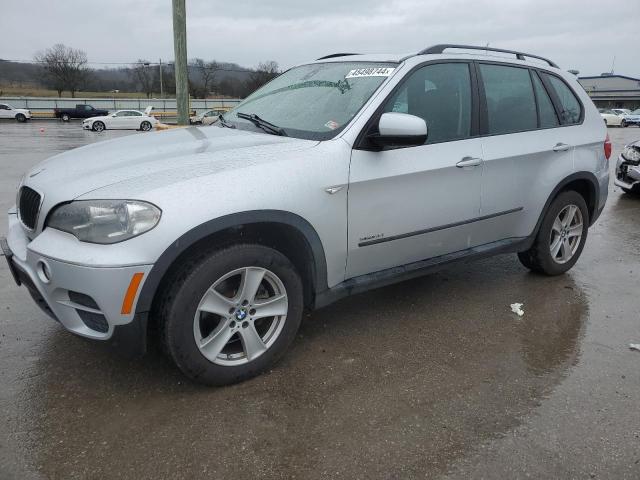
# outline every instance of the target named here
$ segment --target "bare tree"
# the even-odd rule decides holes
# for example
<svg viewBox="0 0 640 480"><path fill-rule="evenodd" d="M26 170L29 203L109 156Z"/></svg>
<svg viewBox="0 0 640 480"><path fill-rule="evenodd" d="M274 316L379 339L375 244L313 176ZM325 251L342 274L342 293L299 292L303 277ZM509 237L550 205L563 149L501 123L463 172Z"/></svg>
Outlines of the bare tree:
<svg viewBox="0 0 640 480"><path fill-rule="evenodd" d="M132 66L130 72L133 79L146 95L149 99L152 94L156 78L155 73L155 69L151 69L149 60L139 59Z"/></svg>
<svg viewBox="0 0 640 480"><path fill-rule="evenodd" d="M211 61L207 62L200 58L194 58L191 63L192 67L196 70L201 81L198 90L202 98L205 98L215 87L217 74L220 69L220 65L215 61Z"/></svg>
<svg viewBox="0 0 640 480"><path fill-rule="evenodd" d="M280 74L278 63L274 61L267 61L259 63L258 67L249 73L249 78L246 83L246 87L249 93L254 91Z"/></svg>
<svg viewBox="0 0 640 480"><path fill-rule="evenodd" d="M89 74L87 55L84 51L66 46L62 44L56 44L51 48L38 53L34 56L34 60L42 65L60 98L64 90L69 90L72 97L75 97L75 93L87 78Z"/></svg>

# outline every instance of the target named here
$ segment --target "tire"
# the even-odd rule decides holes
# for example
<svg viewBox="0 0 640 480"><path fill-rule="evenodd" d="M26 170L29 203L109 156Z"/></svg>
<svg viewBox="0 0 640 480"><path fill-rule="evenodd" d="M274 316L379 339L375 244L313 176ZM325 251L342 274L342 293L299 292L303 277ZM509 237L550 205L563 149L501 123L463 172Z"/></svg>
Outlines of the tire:
<svg viewBox="0 0 640 480"><path fill-rule="evenodd" d="M22 123L26 122L26 117L24 114L20 113L18 113L15 117L15 120L16 118L17 122Z"/></svg>
<svg viewBox="0 0 640 480"><path fill-rule="evenodd" d="M303 289L300 276L288 258L272 248L251 244L240 244L193 257L174 273L160 297L160 303L154 311L159 321L160 334L164 349L182 372L190 378L203 384L220 386L242 381L257 375L269 368L283 355L294 339L302 319L303 307ZM256 297L268 296L267 300L251 298L249 305L243 306L243 296L240 292L243 278L253 278L263 270ZM272 307L286 313L260 319L260 303L274 298ZM254 348L247 347L257 334L261 342L253 343ZM206 338L217 340L205 343ZM213 309L221 313L210 313Z"/></svg>
<svg viewBox="0 0 640 480"><path fill-rule="evenodd" d="M580 194L574 191L566 191L559 194L554 200L546 212L533 244L529 250L518 253L518 258L525 267L535 272L551 276L559 275L571 269L581 255L587 236L589 224L589 214L585 200ZM570 223L565 225L564 220L570 219ZM552 247L557 247L556 252L552 252ZM577 228L580 223L582 228Z"/></svg>
<svg viewBox="0 0 640 480"><path fill-rule="evenodd" d="M92 130L96 132L101 132L105 130L105 125L104 123L100 121L97 121L92 124Z"/></svg>
<svg viewBox="0 0 640 480"><path fill-rule="evenodd" d="M608 121L605 119L604 120L605 126L608 127L609 125Z"/></svg>
<svg viewBox="0 0 640 480"><path fill-rule="evenodd" d="M628 127L628 123L624 120L622 120L620 126L620 127L624 128Z"/></svg>
<svg viewBox="0 0 640 480"><path fill-rule="evenodd" d="M639 196L640 194L640 189L636 189L632 188L631 189L623 187L621 187L622 191L627 194L630 195L635 196Z"/></svg>
<svg viewBox="0 0 640 480"><path fill-rule="evenodd" d="M143 121L140 126L140 130L146 132L151 130L152 128L152 126L150 122L148 121Z"/></svg>
<svg viewBox="0 0 640 480"><path fill-rule="evenodd" d="M65 122L69 122L70 120L70 116L67 114L65 113L61 115L61 120Z"/></svg>

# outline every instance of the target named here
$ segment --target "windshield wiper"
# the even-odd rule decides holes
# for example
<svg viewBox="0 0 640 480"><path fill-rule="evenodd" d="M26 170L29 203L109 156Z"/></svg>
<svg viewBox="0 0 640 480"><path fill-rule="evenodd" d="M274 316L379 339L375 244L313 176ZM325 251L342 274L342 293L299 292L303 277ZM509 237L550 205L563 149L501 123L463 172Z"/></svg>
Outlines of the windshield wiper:
<svg viewBox="0 0 640 480"><path fill-rule="evenodd" d="M235 129L236 127L236 126L231 124L225 120L222 114L221 113L218 117L218 119L221 125L224 127Z"/></svg>
<svg viewBox="0 0 640 480"><path fill-rule="evenodd" d="M261 118L255 114L248 114L240 112L236 112L236 117L247 120L251 122L256 126L268 133L277 135L282 136L287 136L285 130L281 127L275 125Z"/></svg>

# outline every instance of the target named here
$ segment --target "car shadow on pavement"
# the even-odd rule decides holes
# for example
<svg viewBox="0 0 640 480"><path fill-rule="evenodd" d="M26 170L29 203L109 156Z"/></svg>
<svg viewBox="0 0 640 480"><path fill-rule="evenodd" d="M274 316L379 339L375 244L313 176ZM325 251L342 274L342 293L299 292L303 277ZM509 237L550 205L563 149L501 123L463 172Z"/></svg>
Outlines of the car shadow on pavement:
<svg viewBox="0 0 640 480"><path fill-rule="evenodd" d="M502 256L472 264L455 266L435 274L352 297L308 315L290 352L271 372L241 384L217 389L192 384L156 351L140 360L125 360L106 349L78 339L59 329L46 342L23 395L22 422L32 431L21 447L33 460L33 467L48 477L192 477L206 473L215 479L233 475L243 478L301 477L403 478L445 471L450 463L485 440L501 436L513 427L559 384L578 358L580 341L588 315L588 300L569 274L551 278L528 273L513 256ZM515 316L508 306L515 302L524 303L524 317Z"/></svg>

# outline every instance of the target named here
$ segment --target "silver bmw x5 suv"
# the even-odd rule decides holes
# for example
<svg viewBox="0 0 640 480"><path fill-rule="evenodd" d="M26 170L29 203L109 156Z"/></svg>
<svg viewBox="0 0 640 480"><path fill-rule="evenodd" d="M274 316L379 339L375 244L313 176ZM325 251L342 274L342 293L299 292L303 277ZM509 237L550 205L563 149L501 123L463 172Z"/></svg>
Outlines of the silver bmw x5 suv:
<svg viewBox="0 0 640 480"><path fill-rule="evenodd" d="M608 158L612 149L599 113L573 76L560 70L552 61L520 52L455 45L438 45L410 55L335 54L290 69L248 97L210 127L179 129L97 143L54 156L26 173L18 189L17 206L9 211L9 230L2 246L17 283L26 286L39 306L72 333L143 353L149 338L158 339L183 373L203 383L221 385L246 379L270 367L294 340L304 310L321 307L348 295L427 273L455 261L513 251L527 268L549 276L564 273L578 261L591 226L604 208L608 190Z"/></svg>

